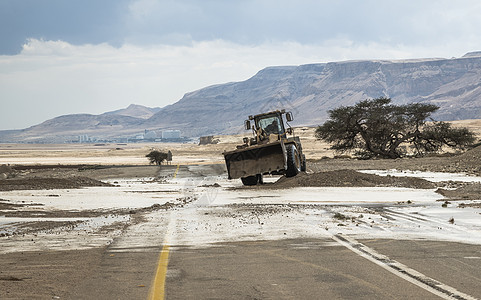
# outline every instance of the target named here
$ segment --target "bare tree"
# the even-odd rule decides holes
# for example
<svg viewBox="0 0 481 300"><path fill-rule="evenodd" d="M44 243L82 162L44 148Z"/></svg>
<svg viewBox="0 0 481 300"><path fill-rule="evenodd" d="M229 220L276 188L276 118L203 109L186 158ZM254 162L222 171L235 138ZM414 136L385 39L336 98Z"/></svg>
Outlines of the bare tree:
<svg viewBox="0 0 481 300"><path fill-rule="evenodd" d="M168 158L168 154L167 153L156 150L154 150L145 156L149 159L149 160L151 164L155 164L160 166L162 162Z"/></svg>
<svg viewBox="0 0 481 300"><path fill-rule="evenodd" d="M379 98L371 100L364 100L353 106L342 106L329 112L329 120L316 129L316 137L332 144L331 149L341 152L355 151L356 155L363 158L379 157L388 158L397 158L405 154L400 145L405 144L411 147L417 155L423 155L427 153L438 152L445 146L457 149L465 149L475 142L475 134L466 128L454 128L447 122L435 122L427 123L427 118L440 107L434 105L415 103L399 106L391 104L391 98Z"/></svg>

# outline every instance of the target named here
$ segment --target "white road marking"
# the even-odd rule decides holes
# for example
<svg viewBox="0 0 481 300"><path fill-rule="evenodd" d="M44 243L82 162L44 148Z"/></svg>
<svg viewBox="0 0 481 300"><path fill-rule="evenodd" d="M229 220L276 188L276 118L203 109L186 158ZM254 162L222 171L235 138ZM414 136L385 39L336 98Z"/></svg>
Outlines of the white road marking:
<svg viewBox="0 0 481 300"><path fill-rule="evenodd" d="M454 288L440 282L402 264L385 256L347 236L336 235L332 235L332 237L335 241L359 255L367 259L403 279L416 285L444 299L458 299L475 300L476 298L461 292Z"/></svg>

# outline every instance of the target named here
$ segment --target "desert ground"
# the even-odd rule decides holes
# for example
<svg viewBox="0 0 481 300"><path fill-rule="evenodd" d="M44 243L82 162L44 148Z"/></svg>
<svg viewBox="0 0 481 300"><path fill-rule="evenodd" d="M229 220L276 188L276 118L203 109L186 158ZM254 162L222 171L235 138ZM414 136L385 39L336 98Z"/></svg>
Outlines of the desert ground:
<svg viewBox="0 0 481 300"><path fill-rule="evenodd" d="M216 136L218 144L76 144L54 145L0 144L0 299L226 299L316 298L335 299L481 299L481 146L462 153L447 153L421 158L358 160L329 151L328 145L314 139L314 129L305 127L294 130L300 136L307 159L307 172L292 178L266 176L264 185L244 187L239 180L228 180L222 154L240 143L242 136ZM153 149L171 150L174 158L170 165L152 166L144 156ZM481 119L453 122L471 129L481 137Z"/></svg>

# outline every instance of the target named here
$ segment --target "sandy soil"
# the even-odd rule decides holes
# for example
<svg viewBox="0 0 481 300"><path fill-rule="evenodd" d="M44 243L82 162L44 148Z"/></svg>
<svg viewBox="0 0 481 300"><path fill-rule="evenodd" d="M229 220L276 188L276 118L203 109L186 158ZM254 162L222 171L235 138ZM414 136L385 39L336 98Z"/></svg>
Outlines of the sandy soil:
<svg viewBox="0 0 481 300"><path fill-rule="evenodd" d="M433 188L433 183L414 178L383 177L370 174L363 174L351 170L387 170L392 169L401 170L464 173L471 175L481 175L481 146L459 155L443 155L420 158L361 160L345 158L331 158L325 157L317 159L308 156L308 173L292 178L281 178L277 183L260 186L254 188L286 188L300 186L387 186L421 188ZM16 164L14 165L0 165L0 191L19 190L54 189L62 188L71 189L93 186L110 186L101 180L112 178L156 177L159 167L148 165L77 165L73 164L57 165L32 165ZM234 144L237 140L237 136L219 137L220 144L202 146L187 144L175 145L183 158L190 158L184 164L216 162L223 167L221 149ZM450 184L444 183L437 186L450 190L440 189L441 194L454 200L465 199L472 200L477 198L481 188L475 184ZM67 149L59 150L58 145L53 148L58 149L46 155L52 155L59 160L68 160L69 156L82 157L88 153L92 156L98 155L99 150L94 146L89 145L84 148L75 148L74 152L68 144ZM20 146L16 148L11 145L2 145L12 150L6 151L0 150L4 157L10 155L14 158L19 156L19 151L25 155L29 153L34 157L50 147L43 145L35 150L30 149L31 145ZM312 128L297 129L301 134L304 148L309 151L310 147L321 154L326 154L321 150L325 147L314 140ZM140 156L151 148L136 144L125 148ZM128 154L124 163L132 160ZM162 167L175 169L175 165ZM199 160L198 156L206 158ZM112 151L104 149L107 153ZM107 147L103 145L97 147Z"/></svg>
<svg viewBox="0 0 481 300"><path fill-rule="evenodd" d="M111 185L97 180L86 177L79 177L75 177L63 178L36 178L20 179L16 179L0 180L0 191L25 190L53 189L72 189L84 187L103 186L109 186Z"/></svg>
<svg viewBox="0 0 481 300"><path fill-rule="evenodd" d="M453 201L456 200L480 200L481 196L481 184L477 183L474 183L466 185L453 190L451 189L445 189L441 188L437 190L437 192ZM470 205L476 207L480 207L480 204ZM469 206L468 204L464 204L464 206Z"/></svg>
<svg viewBox="0 0 481 300"><path fill-rule="evenodd" d="M312 172L346 169L366 170L373 169L387 169L410 170L427 171L440 172L457 173L461 172L473 175L481 175L481 164L478 163L481 156L481 146L459 155L448 154L419 158L385 159L365 160L361 160L342 158L337 159L327 158L309 161L308 167Z"/></svg>
<svg viewBox="0 0 481 300"><path fill-rule="evenodd" d="M401 159L397 160L374 160L366 161L350 159L329 159L311 160L308 165L309 172L300 174L292 178L281 177L278 181L254 187L237 187L233 189L280 189L300 187L402 187L420 189L429 189L438 188L437 192L452 201L461 200L480 200L481 190L481 184L477 183L445 182L434 183L420 178L408 177L381 176L362 173L355 170L382 170L386 169L463 172L480 175L481 147L479 147L457 156ZM0 166L0 171L5 179L0 180L0 191L26 190L73 189L97 186L116 186L109 183L99 181L114 178L154 178L160 182L164 179L158 177L158 167L145 165L141 166L80 166L76 165L60 166L34 166L17 165L13 166ZM157 209L168 209L170 204L138 209L116 210L86 210L76 211L54 210L42 210L37 203L13 203L6 199L0 199L0 213L6 217L69 218L97 217L104 215L125 215L148 212ZM49 221L41 221L25 222L18 226L14 232L0 233L4 235L32 233L55 229L69 228L82 221ZM480 204L464 203L459 205L476 207ZM124 225L111 226L110 230L116 230ZM174 170L176 166L163 166L163 168ZM51 193L47 197L59 197L59 194ZM219 185L211 184L203 187L214 187Z"/></svg>
<svg viewBox="0 0 481 300"><path fill-rule="evenodd" d="M366 174L358 172L354 170L337 170L335 171L320 172L310 174L304 173L291 178L281 177L273 186L278 188L305 187L386 187L384 186L401 187L427 189L436 187L433 183L421 178L405 177L380 176L372 174Z"/></svg>
<svg viewBox="0 0 481 300"><path fill-rule="evenodd" d="M145 155L154 149L171 150L173 154L172 164L178 164L223 163L222 152L235 149L236 145L242 144L242 138L251 136L251 132L247 131L245 133L236 135L222 135L214 136L214 140L218 140L218 144L200 145L192 143L188 144L170 143L145 143L123 144L64 144L54 145L44 144L40 145L32 144L0 144L0 164L23 165L77 165L81 164L94 165L149 165ZM316 128L310 127L295 128L295 134L301 138L304 153L309 160L316 160L335 157L337 154L330 150L328 144L317 140L314 134ZM467 127L477 134L481 139L481 120L465 120L451 122L454 126Z"/></svg>

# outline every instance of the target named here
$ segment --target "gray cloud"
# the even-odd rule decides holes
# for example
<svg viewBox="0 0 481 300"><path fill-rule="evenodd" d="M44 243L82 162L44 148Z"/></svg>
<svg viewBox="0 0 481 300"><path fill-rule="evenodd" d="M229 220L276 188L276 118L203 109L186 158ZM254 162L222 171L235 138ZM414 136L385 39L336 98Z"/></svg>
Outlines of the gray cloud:
<svg viewBox="0 0 481 300"><path fill-rule="evenodd" d="M190 38L197 41L204 40L221 39L243 44L256 44L268 41L294 41L302 43L317 44L329 39L344 37L356 42L381 42L403 44L434 43L445 43L460 36L467 37L475 35L481 22L477 16L481 13L481 8L477 1L385 1L360 1L352 0L330 1L307 1L270 0L222 1L209 0L199 1L167 1L139 0L131 3L126 25L130 30L126 38L142 43L173 42L172 36Z"/></svg>
<svg viewBox="0 0 481 300"><path fill-rule="evenodd" d="M49 40L64 40L74 44L95 43L107 42L120 45L124 39L123 17L127 8L128 0L90 0L74 1L52 0L1 0L0 5L0 54L14 54L19 52L28 38L33 38Z"/></svg>
<svg viewBox="0 0 481 300"><path fill-rule="evenodd" d="M27 38L51 40L63 40L73 44L98 43L106 42L117 47L126 42L142 45L169 44L188 44L195 41L220 39L242 44L259 44L268 41L295 41L300 43L317 44L329 39L346 38L356 42L380 42L394 44L437 44L458 41L460 37L472 40L481 24L481 7L478 0L445 1L430 0L410 1L375 0L367 1L348 0L332 1L298 0L254 0L232 1L210 0L102 0L67 1L55 0L5 0L0 3L0 35L2 39L0 54L11 54L19 51Z"/></svg>

